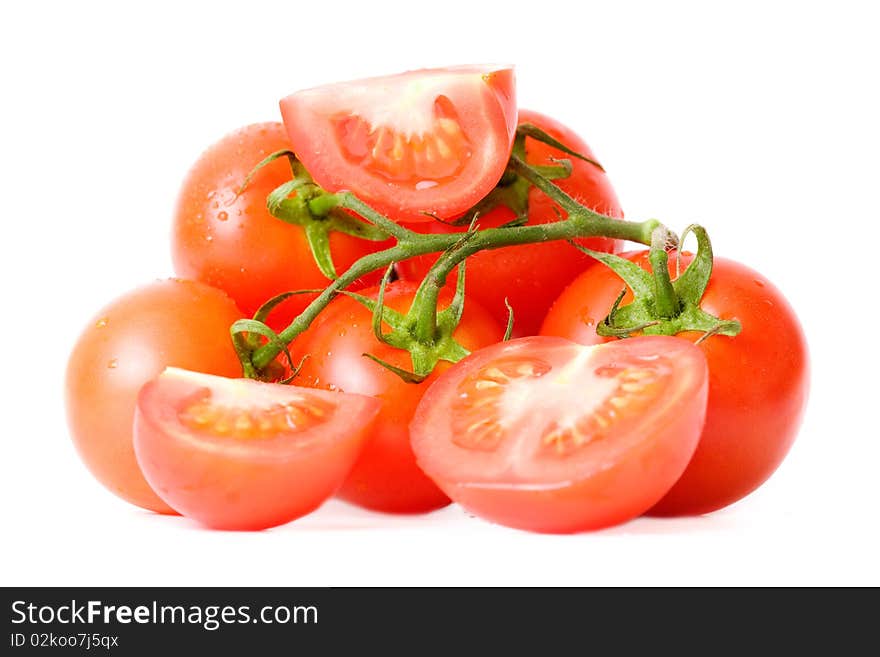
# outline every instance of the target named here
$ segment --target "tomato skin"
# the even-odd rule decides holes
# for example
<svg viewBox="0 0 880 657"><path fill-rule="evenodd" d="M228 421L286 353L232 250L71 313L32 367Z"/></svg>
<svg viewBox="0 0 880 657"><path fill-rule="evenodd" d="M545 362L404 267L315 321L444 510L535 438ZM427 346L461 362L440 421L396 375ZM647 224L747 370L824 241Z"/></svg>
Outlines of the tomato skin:
<svg viewBox="0 0 880 657"><path fill-rule="evenodd" d="M278 294L292 290L324 288L329 282L315 265L303 227L288 224L271 216L266 207L267 194L291 178L290 166L284 157L258 171L243 193L236 195L254 166L271 153L290 148L284 128L278 121L245 126L227 135L207 149L192 166L182 185L177 202L172 232L172 257L176 273L182 277L200 281L223 290L232 297L247 316L251 316L265 301ZM335 232L330 234L330 245L337 271L342 273L358 258L387 246ZM270 325L282 330L316 295L297 295L280 304L270 316Z"/></svg>
<svg viewBox="0 0 880 657"><path fill-rule="evenodd" d="M490 191L503 175L513 143L516 116L515 75L511 67L462 66L453 68L416 70L394 75L346 82L298 91L280 101L281 114L295 152L319 185L332 192L349 190L394 221L433 222L428 213L448 219L461 215ZM376 152L387 150L372 141L359 144L357 158L344 145L343 131L338 126L339 120L353 118L363 123L363 136L389 134L387 145L394 141L403 151L394 156L395 164L425 156L425 144L414 145L423 136L442 138L444 151L453 140L430 124L441 100L451 107L450 116L468 146L456 150L456 156L466 154L459 169L435 176L409 171L399 176L382 174L369 169L377 161ZM429 160L443 159L436 147Z"/></svg>
<svg viewBox="0 0 880 657"><path fill-rule="evenodd" d="M536 532L567 533L598 529L630 520L653 506L681 475L696 447L705 416L708 374L704 355L685 341L658 335L602 347L606 352L592 354L589 366L579 362L583 348L561 338L532 336L480 349L445 372L423 398L411 425L413 447L420 465L451 498L472 513L502 525ZM627 366L668 353L671 374L652 395L650 405L627 415L630 401L603 413L607 423L578 450L559 463L539 460L535 446L546 444L546 435L535 431L544 424L559 420L583 401L588 406L593 389L585 372L595 372L594 367ZM508 392L517 403L511 407L503 398L493 416L485 399L476 399L467 423L504 422L507 433L502 440L515 443L504 453L504 441L496 449L460 449L462 432L456 423L457 403L463 403L462 381L509 359L533 359L550 367L540 380L548 376L546 387L527 382L524 390ZM562 405L553 406L554 398L564 398ZM541 415L538 424L531 417ZM519 416L513 414L523 405Z"/></svg>
<svg viewBox="0 0 880 657"><path fill-rule="evenodd" d="M136 461L132 443L132 425L137 395L142 386L170 365L226 376L240 376L241 367L230 342L229 326L242 316L233 301L223 292L197 282L171 279L154 282L121 296L106 306L88 323L74 346L67 366L65 394L68 424L75 447L92 474L111 491L132 504L161 513L174 513L169 506L158 497L145 480Z"/></svg>
<svg viewBox="0 0 880 657"><path fill-rule="evenodd" d="M168 504L182 514L212 528L232 530L259 530L287 523L316 509L334 493L350 470L361 449L372 419L378 410L378 403L370 397L308 390L308 398L317 397L325 408L336 407L332 417L321 423L298 432L273 429L272 436L246 437L195 430L181 422L179 414L202 386L236 387L236 403L245 404L243 411L251 418L261 411L256 400L260 395L274 395L280 401L305 397L305 393L294 386L228 379L212 382L203 377L188 381L171 371L146 384L139 393L134 424L134 446L138 462L147 480ZM191 373L182 373L189 380Z"/></svg>
<svg viewBox="0 0 880 657"><path fill-rule="evenodd" d="M552 302L575 277L593 264L593 260L564 241L549 242L507 247L478 253L468 259L468 293L494 315L497 321L506 324L508 311L503 301L507 297L515 312L514 335L519 336L536 334ZM570 177L556 181L560 188L588 207L607 215L622 218L623 212L607 175L592 164L567 155L543 143L526 138L527 162L537 165L552 165L552 158L569 158L573 169ZM546 131L555 138L588 157L594 157L590 147L570 129L551 118L533 111L520 109L518 123L531 123ZM543 224L559 220L552 202L540 190L532 188L529 193L529 224ZM398 264L401 278L420 281L438 256L433 254L407 260ZM514 219L514 212L502 205L480 216L478 222L481 228L497 227ZM623 244L619 240L597 237L577 241L590 249L608 252L618 252ZM427 224L415 224L410 227L421 232L452 232L456 229L437 222Z"/></svg>
<svg viewBox="0 0 880 657"><path fill-rule="evenodd" d="M369 509L394 513L414 513L425 512L448 505L449 499L417 466L410 444L409 423L423 394L449 364L441 360L430 376L420 384L410 384L361 354L370 353L397 367L412 370L412 365L409 353L378 342L372 332L370 311L354 299L338 296L307 331L294 342L293 351L296 359L309 355L296 382L300 385L371 395L382 401L382 406L365 448L339 493L340 498ZM460 324L453 336L466 348L472 350L502 340L502 330L479 305L467 299ZM398 281L387 285L385 296L385 306L403 312L410 307L417 285ZM445 291L441 295L441 308L450 301L451 295ZM378 288L370 288L362 293L375 299Z"/></svg>
<svg viewBox="0 0 880 657"><path fill-rule="evenodd" d="M652 510L651 515L694 515L712 512L740 500L760 486L779 466L796 438L807 399L809 383L808 351L805 336L793 309L779 290L759 273L735 261L716 256L712 275L700 305L705 311L723 319L739 319L743 329L737 337L711 336L699 344L709 362L710 382L706 424L694 457L680 480ZM624 284L609 268L596 266L578 277L555 302L541 328L541 334L562 336L586 345L612 340L597 335L594 326L604 318ZM625 254L627 258L650 270L646 251ZM681 333L681 337L696 341L702 333ZM682 268L693 258L682 254ZM670 260L670 272L674 275L674 253ZM629 290L621 304L632 299Z"/></svg>

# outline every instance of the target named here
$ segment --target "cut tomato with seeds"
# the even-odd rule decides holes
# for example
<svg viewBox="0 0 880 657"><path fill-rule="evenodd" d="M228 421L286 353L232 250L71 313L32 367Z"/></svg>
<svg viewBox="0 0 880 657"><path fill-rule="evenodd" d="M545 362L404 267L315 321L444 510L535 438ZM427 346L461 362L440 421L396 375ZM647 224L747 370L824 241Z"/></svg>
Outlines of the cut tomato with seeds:
<svg viewBox="0 0 880 657"><path fill-rule="evenodd" d="M682 339L662 336L640 337L587 348L563 339L536 336L502 343L477 351L442 374L420 403L411 426L412 446L420 466L451 498L475 514L504 525L544 532L570 532L594 529L620 523L644 513L668 491L683 472L697 444L705 416L708 375L706 361L700 349Z"/></svg>
<svg viewBox="0 0 880 657"><path fill-rule="evenodd" d="M397 75L346 82L300 91L280 101L281 111L294 151L318 184L332 192L348 189L394 220L431 221L431 214L447 219L458 216L477 203L498 183L506 167L516 129L515 77L510 67L471 66L413 71Z"/></svg>
<svg viewBox="0 0 880 657"><path fill-rule="evenodd" d="M223 529L261 529L286 523L315 509L339 488L359 455L367 432L380 404L370 397L206 375L170 368L141 389L135 416L134 443L136 457L148 483L171 508L208 526Z"/></svg>

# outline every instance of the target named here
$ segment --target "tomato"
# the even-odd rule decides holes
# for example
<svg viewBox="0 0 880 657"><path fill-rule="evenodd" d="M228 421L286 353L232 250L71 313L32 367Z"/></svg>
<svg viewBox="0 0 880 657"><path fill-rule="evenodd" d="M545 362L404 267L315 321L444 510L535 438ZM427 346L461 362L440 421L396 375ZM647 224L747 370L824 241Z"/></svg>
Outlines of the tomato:
<svg viewBox="0 0 880 657"><path fill-rule="evenodd" d="M431 221L426 211L448 219L462 214L495 187L506 167L514 138L516 110L514 74L512 68L471 66L413 71L397 75L346 82L300 91L281 100L281 111L294 151L318 184L332 192L348 189L393 220Z"/></svg>
<svg viewBox="0 0 880 657"><path fill-rule="evenodd" d="M382 400L382 406L363 453L340 491L343 499L374 510L403 513L424 512L444 506L450 501L417 466L411 449L408 426L420 398L448 363L440 361L432 374L420 384L405 383L401 378L363 355L370 353L397 367L412 370L410 353L379 342L371 329L371 312L355 299L340 297L331 303L313 326L293 343L297 361L302 354L309 354L296 384L370 395ZM499 341L502 336L501 329L478 304L466 301L461 321L453 336L464 348L471 350ZM411 305L417 286L410 283L396 282L387 287L385 297L386 307L403 312ZM441 307L451 299L445 291L441 296ZM363 293L375 299L378 290L374 288Z"/></svg>
<svg viewBox="0 0 880 657"><path fill-rule="evenodd" d="M563 241L549 242L507 247L478 253L468 259L468 293L485 307L501 322L506 322L508 311L503 300L508 299L515 312L515 336L536 334L552 302L577 275L593 264L593 260ZM623 214L607 175L593 164L570 156L532 138L526 138L527 161L534 165L553 165L553 158L569 158L573 168L570 177L556 181L560 188L585 205L606 215L622 218ZM550 118L529 110L520 110L518 122L534 124L574 150L593 159L592 152L588 145L570 129ZM541 224L559 220L554 205L539 189L531 188L528 198L528 224ZM409 280L420 280L437 258L436 253L404 261L398 265L401 276ZM478 216L480 228L497 227L514 219L514 212L504 205ZM604 238L591 238L577 241L594 250L615 252L620 249L620 241ZM421 231L447 232L455 229L438 222L411 227Z"/></svg>
<svg viewBox="0 0 880 657"><path fill-rule="evenodd" d="M165 502L183 515L216 529L258 530L283 524L313 511L334 493L350 470L361 449L372 418L378 413L379 402L369 397L240 379L230 379L171 368L144 386L138 397L134 426L134 450L147 481Z"/></svg>
<svg viewBox="0 0 880 657"><path fill-rule="evenodd" d="M623 522L639 515L656 503L681 475L696 446L704 420L708 377L704 355L689 342L664 336L640 338L596 347L585 347L561 338L533 336L491 346L474 353L442 374L421 400L411 426L412 444L419 465L454 500L470 512L500 524L533 531L563 533L595 529Z"/></svg>
<svg viewBox="0 0 880 657"><path fill-rule="evenodd" d="M124 295L107 305L87 324L72 351L66 371L66 402L68 421L74 444L91 473L112 492L135 505L163 513L173 512L150 488L137 465L132 445L132 425L137 394L141 386L171 365L226 376L241 375L241 367L232 346L228 329L242 314L233 302L224 292L196 282L173 279L155 282Z"/></svg>
<svg viewBox="0 0 880 657"><path fill-rule="evenodd" d="M706 423L698 448L683 477L650 513L660 515L682 515L707 513L734 503L756 489L775 471L791 447L799 427L808 392L808 355L804 334L795 313L780 291L759 273L733 260L716 257L710 281L699 306L708 313L723 319L739 319L743 329L736 337L712 336L699 343L709 362L710 380ZM548 314L540 333L565 337L586 345L609 340L596 334L596 323L603 320L623 286L619 277L603 265L588 269L563 292ZM649 271L647 252L626 253L626 257ZM678 334L692 341L703 334L690 332ZM682 254L682 268L692 260L690 255ZM628 290L622 306L632 298ZM670 273L675 258L670 256Z"/></svg>
<svg viewBox="0 0 880 657"><path fill-rule="evenodd" d="M259 170L242 194L236 196L253 167L271 153L291 148L283 126L276 122L250 125L229 134L205 151L195 163L184 181L178 198L172 232L172 254L175 270L180 276L201 281L226 291L236 302L246 315L251 316L265 301L278 294L292 290L322 288L330 283L315 265L303 227L286 223L270 215L266 207L267 194L292 177L286 157L279 159ZM381 244L334 232L330 236L330 247L338 272L343 272L356 260L366 254L382 248ZM284 328L315 295L297 295L282 303L272 314L270 324L277 329Z"/></svg>

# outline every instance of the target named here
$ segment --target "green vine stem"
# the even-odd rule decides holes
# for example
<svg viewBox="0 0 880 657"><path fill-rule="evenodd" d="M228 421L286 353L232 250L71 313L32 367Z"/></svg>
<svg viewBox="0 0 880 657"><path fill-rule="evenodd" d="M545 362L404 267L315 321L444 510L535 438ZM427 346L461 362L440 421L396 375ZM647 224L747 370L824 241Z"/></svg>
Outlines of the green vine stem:
<svg viewBox="0 0 880 657"><path fill-rule="evenodd" d="M397 240L394 246L365 256L353 263L350 268L332 281L277 337L250 352L250 363L243 362L245 375L263 370L283 352L284 345L288 345L307 328L336 295L364 275L412 257L439 252L448 252L441 259L442 264L433 270L424 296L435 300L434 304L422 300L418 326L421 339L431 340L430 333L436 322L436 293L445 281L446 275L467 257L482 250L557 240L570 240L598 236L632 241L647 245L659 236L667 242L676 243L675 235L655 219L637 222L618 219L595 212L578 203L539 171L515 155L510 159L509 168L526 179L560 206L567 214L566 218L557 222L537 225L522 225L469 231L463 240L463 233L419 234L402 227L378 212L349 192L314 194L308 203L322 213L328 213L337 207L351 210L368 222Z"/></svg>

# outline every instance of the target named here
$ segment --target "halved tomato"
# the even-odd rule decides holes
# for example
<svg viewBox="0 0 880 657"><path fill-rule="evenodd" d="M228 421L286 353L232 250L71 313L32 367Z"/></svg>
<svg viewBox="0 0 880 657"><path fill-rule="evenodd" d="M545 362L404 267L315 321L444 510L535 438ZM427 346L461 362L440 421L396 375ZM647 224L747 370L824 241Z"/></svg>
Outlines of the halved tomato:
<svg viewBox="0 0 880 657"><path fill-rule="evenodd" d="M339 83L300 91L283 99L280 103L284 123L296 154L319 185L332 192L349 189L378 210L395 220L431 221L430 213L445 219L458 216L477 203L499 182L508 161L515 133L517 117L513 68L507 67L467 66L441 69L425 69L389 76Z"/></svg>
<svg viewBox="0 0 880 657"><path fill-rule="evenodd" d="M471 512L502 525L542 532L573 532L600 528L623 522L648 511L672 486L684 470L697 445L705 417L708 375L706 361L700 349L685 340L662 336L638 337L588 348L560 338L534 336L497 344L475 352L443 373L423 397L411 425L412 445L420 467L455 501Z"/></svg>
<svg viewBox="0 0 880 657"><path fill-rule="evenodd" d="M139 395L134 424L134 446L137 460L148 483L167 504L181 514L217 529L256 530L284 524L317 508L338 489L356 461L369 426L381 404L371 397L201 374L169 367L158 377L145 385Z"/></svg>

